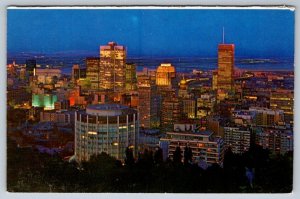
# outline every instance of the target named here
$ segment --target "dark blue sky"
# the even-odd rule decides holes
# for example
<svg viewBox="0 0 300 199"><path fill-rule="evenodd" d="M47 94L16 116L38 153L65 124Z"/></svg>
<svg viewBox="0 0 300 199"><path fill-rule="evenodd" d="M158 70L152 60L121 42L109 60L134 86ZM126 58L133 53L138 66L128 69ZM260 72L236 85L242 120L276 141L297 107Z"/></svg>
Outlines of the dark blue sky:
<svg viewBox="0 0 300 199"><path fill-rule="evenodd" d="M81 10L56 9L52 10L8 9L7 29L8 33L8 52L34 52L47 53L69 51L80 51L99 52L99 45L103 45L110 41L115 41L120 44L128 47L128 56L160 56L211 57L217 55L217 45L222 42L222 27L225 27L225 43L235 43L236 49L236 56L243 57L294 57L294 12L287 10L170 10Z"/></svg>

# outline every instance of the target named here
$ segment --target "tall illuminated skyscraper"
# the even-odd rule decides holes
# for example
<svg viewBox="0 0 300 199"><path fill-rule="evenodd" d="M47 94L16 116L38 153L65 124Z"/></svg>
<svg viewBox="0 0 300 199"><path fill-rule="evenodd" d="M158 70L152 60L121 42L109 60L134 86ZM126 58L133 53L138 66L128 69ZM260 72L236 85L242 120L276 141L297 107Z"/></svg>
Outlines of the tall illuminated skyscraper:
<svg viewBox="0 0 300 199"><path fill-rule="evenodd" d="M86 76L89 80L91 84L91 89L96 90L98 91L100 87L99 84L100 83L99 78L100 74L99 67L99 58L97 57L90 57L86 58Z"/></svg>
<svg viewBox="0 0 300 199"><path fill-rule="evenodd" d="M218 45L218 66L217 83L217 87L218 89L231 90L233 89L233 85L234 81L233 82L234 70L234 44L225 44L224 41L224 28L223 31L223 43Z"/></svg>
<svg viewBox="0 0 300 199"><path fill-rule="evenodd" d="M100 46L100 74L99 78L100 84L100 88L103 90L111 90L115 92L122 91L124 90L125 86L126 55L126 50L125 46L121 46L114 42L109 42L108 45L104 46Z"/></svg>
<svg viewBox="0 0 300 199"><path fill-rule="evenodd" d="M163 87L172 88L172 80L175 78L176 74L175 67L173 66L169 63L163 63L159 66L158 67L156 73L156 85L160 87Z"/></svg>
<svg viewBox="0 0 300 199"><path fill-rule="evenodd" d="M125 90L128 91L136 91L137 89L137 80L136 69L136 65L133 63L128 63L126 64L125 77Z"/></svg>

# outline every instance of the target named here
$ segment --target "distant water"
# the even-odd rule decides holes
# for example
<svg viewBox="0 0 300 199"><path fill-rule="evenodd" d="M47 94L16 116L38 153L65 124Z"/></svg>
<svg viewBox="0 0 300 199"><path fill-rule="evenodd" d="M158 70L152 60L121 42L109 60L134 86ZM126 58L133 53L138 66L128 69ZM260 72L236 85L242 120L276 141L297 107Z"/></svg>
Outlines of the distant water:
<svg viewBox="0 0 300 199"><path fill-rule="evenodd" d="M170 63L176 67L176 71L185 73L190 72L195 69L200 70L212 70L217 68L217 59L215 58L182 57L172 58L144 58L146 57L138 58L132 58L128 57L127 62L136 63L138 72L140 71L145 67L152 69L154 69L162 63ZM61 68L64 74L70 74L73 64L80 64L81 66L85 66L85 58L88 55L76 55L78 56L70 55L38 55L26 54L9 54L6 62L11 63L15 60L17 64L25 64L26 60L32 58L37 60L37 64L41 65L43 67L47 65ZM265 59L257 58L235 58L235 66L240 69L255 70L276 71L280 70L293 71L294 69L294 58L271 58Z"/></svg>

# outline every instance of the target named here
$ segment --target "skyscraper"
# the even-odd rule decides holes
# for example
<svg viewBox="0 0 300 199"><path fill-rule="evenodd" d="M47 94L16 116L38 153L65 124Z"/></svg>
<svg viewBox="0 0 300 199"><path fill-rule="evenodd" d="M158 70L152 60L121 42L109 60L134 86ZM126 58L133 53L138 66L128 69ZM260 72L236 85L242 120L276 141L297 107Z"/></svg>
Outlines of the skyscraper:
<svg viewBox="0 0 300 199"><path fill-rule="evenodd" d="M172 88L172 80L175 78L176 74L175 67L173 66L169 63L163 63L159 66L158 66L156 74L156 85L160 87Z"/></svg>
<svg viewBox="0 0 300 199"><path fill-rule="evenodd" d="M136 69L136 65L133 63L128 63L126 64L125 77L125 90L128 91L136 91L137 89L137 82Z"/></svg>
<svg viewBox="0 0 300 199"><path fill-rule="evenodd" d="M121 46L114 42L109 42L108 45L104 46L100 46L100 79L99 77L100 84L100 88L103 90L111 90L115 92L122 91L124 90L125 86L125 74L126 66L125 68L126 60L126 50L125 46Z"/></svg>
<svg viewBox="0 0 300 199"><path fill-rule="evenodd" d="M99 58L97 57L87 57L86 60L86 76L88 80L89 80L91 84L90 88L93 90L97 90L98 91L100 87L99 84L100 83L99 79L100 75Z"/></svg>
<svg viewBox="0 0 300 199"><path fill-rule="evenodd" d="M222 43L224 44L219 44L218 49L218 69L217 84L217 88L220 89L228 90L229 91L233 89L233 85L234 67L234 44L226 44Z"/></svg>
<svg viewBox="0 0 300 199"><path fill-rule="evenodd" d="M157 88L156 85L151 84L150 77L148 77L150 81L145 81L138 86L139 99L139 103L138 108L140 116L140 123L141 127L148 128L154 128L159 126L160 120L160 111L161 99L157 92Z"/></svg>

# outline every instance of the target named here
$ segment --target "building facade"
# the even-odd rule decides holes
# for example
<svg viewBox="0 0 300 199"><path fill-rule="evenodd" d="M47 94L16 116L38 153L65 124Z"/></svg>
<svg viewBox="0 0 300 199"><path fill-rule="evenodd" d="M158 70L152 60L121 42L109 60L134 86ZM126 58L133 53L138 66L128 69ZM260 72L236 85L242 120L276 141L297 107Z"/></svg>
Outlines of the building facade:
<svg viewBox="0 0 300 199"><path fill-rule="evenodd" d="M173 159L173 154L178 146L181 148L182 154L183 158L184 147L188 146L192 149L193 159L194 162L198 162L203 161L209 165L216 163L221 165L223 161L224 152L223 143L223 139L219 137L214 137L212 132L208 131L183 131L177 130L179 131L167 132L166 136L160 139L160 144L163 149L168 150L163 154L167 154L169 158Z"/></svg>
<svg viewBox="0 0 300 199"><path fill-rule="evenodd" d="M136 65L133 63L126 63L125 76L125 90L126 92L135 91L137 90L137 80L136 69Z"/></svg>
<svg viewBox="0 0 300 199"><path fill-rule="evenodd" d="M250 130L246 129L242 129L238 127L224 127L224 142L227 148L230 147L233 153L241 154L249 150L250 146L250 140L251 134Z"/></svg>
<svg viewBox="0 0 300 199"><path fill-rule="evenodd" d="M173 66L169 63L163 63L159 66L158 67L156 73L156 85L159 87L163 87L172 88L172 81L175 77L176 75L176 71L174 66Z"/></svg>
<svg viewBox="0 0 300 199"><path fill-rule="evenodd" d="M87 57L86 60L86 77L88 80L90 84L90 86L89 84L90 89L98 91L100 88L100 67L99 65L100 61L98 57Z"/></svg>
<svg viewBox="0 0 300 199"><path fill-rule="evenodd" d="M116 92L123 91L125 88L125 82L126 76L125 78L126 62L126 50L125 46L118 45L117 43L113 42L109 42L108 44L104 46L100 46L100 74L101 74L99 79L100 83L100 88L103 90L110 90Z"/></svg>
<svg viewBox="0 0 300 199"><path fill-rule="evenodd" d="M78 161L85 161L89 160L90 156L99 154L104 152L120 160L124 160L125 156L125 151L127 147L133 148L135 155L137 151L138 135L138 130L139 128L137 111L126 106L115 104L101 104L96 105L88 105L85 111L78 111L75 115L75 155Z"/></svg>
<svg viewBox="0 0 300 199"><path fill-rule="evenodd" d="M220 89L228 90L232 90L233 88L234 80L233 82L234 70L234 44L219 44L218 49L218 65L217 84L217 88Z"/></svg>

